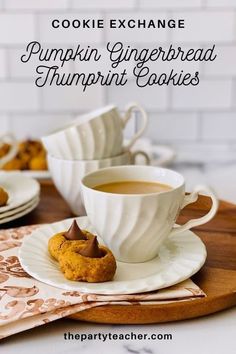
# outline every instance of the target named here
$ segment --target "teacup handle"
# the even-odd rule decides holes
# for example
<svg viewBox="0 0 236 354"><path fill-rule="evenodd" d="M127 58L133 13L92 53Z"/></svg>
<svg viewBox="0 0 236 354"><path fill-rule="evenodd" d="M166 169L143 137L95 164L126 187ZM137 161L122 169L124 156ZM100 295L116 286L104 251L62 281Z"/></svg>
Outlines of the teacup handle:
<svg viewBox="0 0 236 354"><path fill-rule="evenodd" d="M183 202L181 206L181 210L186 206L189 204L196 202L198 198L200 192L206 192L210 197L212 201L212 205L210 210L207 214L202 217L195 219L190 220L183 225L179 226L174 226L170 234L170 236L172 236L176 234L190 229L191 228L204 224L211 220L215 215L217 211L219 203L217 198L213 191L208 187L206 186L200 185L195 187L193 192L190 194L185 196Z"/></svg>
<svg viewBox="0 0 236 354"><path fill-rule="evenodd" d="M128 144L128 145L125 146L125 150L129 150L137 140L143 133L145 130L147 126L148 121L148 117L146 112L139 104L135 103L131 103L127 108L127 110L124 117L123 118L123 126L124 128L132 116L132 111L135 109L139 110L141 112L142 122L140 129L138 131L133 137Z"/></svg>
<svg viewBox="0 0 236 354"><path fill-rule="evenodd" d="M6 155L1 158L0 159L0 169L6 163L12 159L13 158L14 158L17 153L18 149L18 145L16 140L14 136L12 134L8 133L5 134L1 136L0 137L3 141L4 143L5 138L8 138L10 141L11 146L10 150Z"/></svg>
<svg viewBox="0 0 236 354"><path fill-rule="evenodd" d="M145 161L144 165L150 165L150 159L147 153L143 151L139 150L138 151L132 152L131 155L131 160L132 164L136 164L136 159L139 155L140 156L144 157L144 161Z"/></svg>

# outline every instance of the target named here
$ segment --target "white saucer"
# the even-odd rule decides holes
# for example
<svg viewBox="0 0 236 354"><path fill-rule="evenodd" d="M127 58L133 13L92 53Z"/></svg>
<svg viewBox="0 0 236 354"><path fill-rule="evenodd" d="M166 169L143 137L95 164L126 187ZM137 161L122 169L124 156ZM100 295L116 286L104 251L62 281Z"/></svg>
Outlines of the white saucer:
<svg viewBox="0 0 236 354"><path fill-rule="evenodd" d="M19 213L20 212L28 208L32 205L35 204L36 200L37 202L39 198L39 195L38 195L32 199L28 202L16 208L11 209L8 211L1 213L0 214L0 220L10 216L12 216Z"/></svg>
<svg viewBox="0 0 236 354"><path fill-rule="evenodd" d="M6 206L0 207L0 214L11 210L24 205L29 202L38 195L40 191L40 187L39 183L35 180L24 176L19 173L14 173L10 174L6 172L2 172L0 175L0 186L6 190L9 195L9 200Z"/></svg>
<svg viewBox="0 0 236 354"><path fill-rule="evenodd" d="M33 199L30 203L28 203L21 207L19 209L16 213L11 214L7 216L2 218L0 218L0 224L4 224L12 221L22 217L28 214L35 209L38 206L40 199L38 195L37 197Z"/></svg>
<svg viewBox="0 0 236 354"><path fill-rule="evenodd" d="M19 174L23 176L35 179L41 179L39 180L46 179L50 179L51 177L50 172L47 170L18 170L4 171L0 169L0 173L2 173L6 174L10 176L12 174Z"/></svg>
<svg viewBox="0 0 236 354"><path fill-rule="evenodd" d="M117 269L116 274L113 280L108 282L98 283L75 282L65 279L62 273L59 269L58 263L52 259L48 252L48 239L54 234L68 229L74 219L67 219L62 221L48 225L43 226L36 230L28 237L24 241L19 251L19 257L21 265L27 273L36 279L50 285L63 289L73 291L80 291L85 293L108 294L130 294L150 291L167 287L180 282L190 277L198 271L204 264L206 257L206 250L204 245L200 239L192 231L187 231L168 239L161 248L158 256L150 261L143 263L127 263L117 262ZM76 220L82 229L87 229L94 233L94 231L89 222L87 217L77 217ZM101 238L97 238L101 244Z"/></svg>

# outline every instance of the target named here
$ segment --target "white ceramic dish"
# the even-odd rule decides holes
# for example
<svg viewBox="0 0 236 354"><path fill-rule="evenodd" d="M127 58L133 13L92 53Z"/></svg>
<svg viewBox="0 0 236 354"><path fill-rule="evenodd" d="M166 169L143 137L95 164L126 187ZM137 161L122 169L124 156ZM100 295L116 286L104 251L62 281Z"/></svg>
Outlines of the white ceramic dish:
<svg viewBox="0 0 236 354"><path fill-rule="evenodd" d="M36 179L47 179L51 178L50 172L47 170L48 171L42 170L35 171L31 170L22 170L24 171L19 172L23 175L27 177L33 178Z"/></svg>
<svg viewBox="0 0 236 354"><path fill-rule="evenodd" d="M125 148L127 151L143 133L147 125L148 118L146 113L142 107L135 103L129 105L123 117L119 113L116 106L111 105L95 110L84 115L78 116L78 118L56 131L42 138L44 146L50 155L63 159L92 160L103 159L121 154L123 150L123 130L130 119L136 115L132 115L133 110L139 110L141 114L142 124L138 132L136 132Z"/></svg>
<svg viewBox="0 0 236 354"><path fill-rule="evenodd" d="M10 216L12 216L21 212L26 209L27 209L33 205L39 199L39 195L36 196L36 197L32 199L28 202L20 206L21 207L14 208L10 210L3 213L0 213L0 220Z"/></svg>
<svg viewBox="0 0 236 354"><path fill-rule="evenodd" d="M135 263L137 264L117 262L117 270L113 281L101 283L97 283L75 282L65 279L58 266L58 263L51 258L48 252L48 239L54 234L60 231L67 230L71 224L73 219L68 219L52 224L43 226L36 230L28 237L24 241L19 251L19 257L21 265L25 271L36 279L50 285L63 289L73 291L80 291L85 293L108 294L127 294L145 292L164 288L178 283L190 277L198 271L204 264L206 257L206 250L204 245L200 239L191 231L186 231L167 240L161 247L159 252L159 256L145 263ZM82 229L87 229L94 233L92 226L90 225L87 217L78 217L76 220ZM103 242L98 237L99 242Z"/></svg>
<svg viewBox="0 0 236 354"><path fill-rule="evenodd" d="M40 187L39 183L35 180L22 175L21 173L14 173L2 172L0 175L0 186L4 188L9 195L9 200L6 206L0 207L0 213L2 213L18 207L23 205L31 200L38 195L40 191Z"/></svg>
<svg viewBox="0 0 236 354"><path fill-rule="evenodd" d="M40 199L38 198L36 198L34 202L28 207L15 214L5 218L0 219L0 224L4 224L12 221L22 217L28 214L32 211L38 206Z"/></svg>
<svg viewBox="0 0 236 354"><path fill-rule="evenodd" d="M8 173L9 175L11 174L15 174L17 173L22 175L23 176L35 179L50 179L51 177L50 172L47 170L39 170L35 171L31 170L18 170L6 171L0 170L0 173Z"/></svg>

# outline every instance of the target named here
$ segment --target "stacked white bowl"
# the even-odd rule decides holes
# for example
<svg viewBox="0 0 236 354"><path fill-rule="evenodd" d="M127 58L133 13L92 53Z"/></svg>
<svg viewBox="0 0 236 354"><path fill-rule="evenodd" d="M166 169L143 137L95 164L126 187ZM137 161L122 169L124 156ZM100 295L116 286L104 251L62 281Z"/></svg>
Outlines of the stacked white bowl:
<svg viewBox="0 0 236 354"><path fill-rule="evenodd" d="M81 196L80 180L87 174L102 168L121 165L126 165L133 164L137 155L142 154L145 158L145 162L148 163L148 157L144 152L140 151L131 154L130 149L136 141L143 133L147 125L147 115L143 108L136 104L130 104L127 109L123 118L113 104L79 117L68 125L42 138L43 143L48 153L48 165L51 175L56 187L62 196L66 201L75 215L84 215L85 213ZM132 114L133 110L140 110L142 121L141 127L126 146L124 144L123 131L127 123L133 116Z"/></svg>

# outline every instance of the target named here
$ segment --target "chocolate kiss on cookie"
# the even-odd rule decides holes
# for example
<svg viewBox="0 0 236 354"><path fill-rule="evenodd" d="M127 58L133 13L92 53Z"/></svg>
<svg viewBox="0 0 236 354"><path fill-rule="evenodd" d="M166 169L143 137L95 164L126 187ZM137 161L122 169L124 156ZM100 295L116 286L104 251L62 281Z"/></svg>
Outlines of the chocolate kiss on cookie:
<svg viewBox="0 0 236 354"><path fill-rule="evenodd" d="M97 237L95 235L94 237L87 241L86 246L82 248L79 252L79 254L85 257L94 258L99 258L103 257L104 254L103 253L100 249L98 245Z"/></svg>
<svg viewBox="0 0 236 354"><path fill-rule="evenodd" d="M76 221L74 220L68 231L64 233L65 238L68 240L87 240L86 236L83 233L79 227Z"/></svg>

